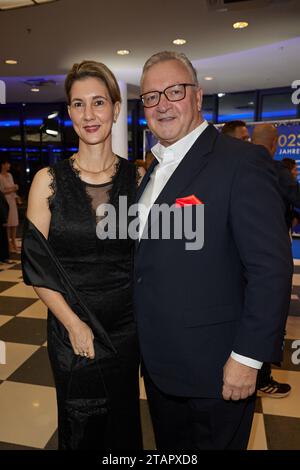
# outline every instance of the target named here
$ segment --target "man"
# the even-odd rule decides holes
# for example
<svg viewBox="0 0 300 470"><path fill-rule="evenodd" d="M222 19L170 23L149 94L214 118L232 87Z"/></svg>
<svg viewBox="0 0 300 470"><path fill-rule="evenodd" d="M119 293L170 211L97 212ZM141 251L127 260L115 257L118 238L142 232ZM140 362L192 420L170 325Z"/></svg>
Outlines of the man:
<svg viewBox="0 0 300 470"><path fill-rule="evenodd" d="M244 121L240 120L234 120L226 123L225 123L221 129L222 134L237 138L244 141L250 141L250 138L248 130Z"/></svg>
<svg viewBox="0 0 300 470"><path fill-rule="evenodd" d="M300 195L298 181L292 176L290 171L286 167L283 161L274 161L274 166L278 179L279 187L285 206L285 216L288 230L290 231L293 217L293 204L300 208ZM282 398L288 396L291 390L291 386L287 383L281 383L274 380L271 374L271 363L264 363L258 375L258 380L257 387L259 396L267 396L271 398ZM263 124L258 124L254 127L252 137L252 143L264 146L268 152L270 156L274 159L278 141L278 130L273 124L267 123L261 123Z"/></svg>
<svg viewBox="0 0 300 470"><path fill-rule="evenodd" d="M298 181L291 173L283 161L274 160L278 141L278 129L273 124L267 123L261 123L263 124L258 124L254 127L252 135L252 143L265 147L272 159L279 185L279 189L285 205L285 212L286 222L289 230L291 228L292 214L293 214L292 207L293 206L300 208L300 189Z"/></svg>
<svg viewBox="0 0 300 470"><path fill-rule="evenodd" d="M289 240L285 227L283 204L277 190L274 172L264 150L222 135L200 115L202 96L195 71L185 55L169 52L161 52L151 57L144 66L141 82L141 95L149 128L160 142L151 149L155 158L140 186L138 200L141 205L140 228L140 240L136 252L135 279L135 306L142 356L144 377L158 450L211 449L243 449L247 447L254 409L257 371L263 361L278 361L281 357L286 306L290 295L292 268ZM200 249L187 249L185 236L166 239L157 228L161 219L154 214L158 206L172 206L175 211L187 211L184 202L192 204L193 223L196 219L197 207L204 203L204 226L198 223L196 235L204 229L204 246ZM153 231L161 236L146 238ZM176 232L171 220L170 233ZM175 201L184 206L174 208Z"/></svg>

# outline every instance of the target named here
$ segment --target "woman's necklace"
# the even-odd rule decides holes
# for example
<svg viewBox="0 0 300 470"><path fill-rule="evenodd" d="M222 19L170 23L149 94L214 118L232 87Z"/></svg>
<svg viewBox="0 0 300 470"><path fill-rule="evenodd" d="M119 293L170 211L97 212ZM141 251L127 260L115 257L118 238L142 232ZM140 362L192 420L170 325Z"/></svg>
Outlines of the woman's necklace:
<svg viewBox="0 0 300 470"><path fill-rule="evenodd" d="M82 171L87 172L85 173L96 174L100 174L100 173L108 171L113 165L114 164L116 159L116 155L114 153L113 156L113 160L111 164L107 167L103 169L98 171L94 171L88 170L80 166L79 161L78 163L78 158L79 158L78 154L76 154L76 158L74 158L74 160L78 168Z"/></svg>

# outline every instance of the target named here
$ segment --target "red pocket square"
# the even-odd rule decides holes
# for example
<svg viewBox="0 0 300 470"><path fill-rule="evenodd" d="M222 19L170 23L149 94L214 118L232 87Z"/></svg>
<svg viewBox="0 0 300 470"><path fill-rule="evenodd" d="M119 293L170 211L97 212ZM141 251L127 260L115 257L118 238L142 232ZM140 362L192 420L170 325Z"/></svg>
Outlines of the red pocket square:
<svg viewBox="0 0 300 470"><path fill-rule="evenodd" d="M182 207L188 205L195 205L202 204L204 203L200 200L194 195L190 195L182 198L177 198L175 202L175 207Z"/></svg>

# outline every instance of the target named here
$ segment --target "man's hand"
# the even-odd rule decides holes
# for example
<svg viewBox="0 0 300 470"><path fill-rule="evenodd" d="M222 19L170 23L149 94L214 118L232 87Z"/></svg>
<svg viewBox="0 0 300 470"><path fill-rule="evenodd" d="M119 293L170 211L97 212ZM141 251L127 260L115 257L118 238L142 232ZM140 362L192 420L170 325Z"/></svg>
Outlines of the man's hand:
<svg viewBox="0 0 300 470"><path fill-rule="evenodd" d="M238 362L232 358L230 356L224 367L223 382L223 386L222 395L225 400L236 400L244 399L253 394L255 390L258 370L256 369Z"/></svg>

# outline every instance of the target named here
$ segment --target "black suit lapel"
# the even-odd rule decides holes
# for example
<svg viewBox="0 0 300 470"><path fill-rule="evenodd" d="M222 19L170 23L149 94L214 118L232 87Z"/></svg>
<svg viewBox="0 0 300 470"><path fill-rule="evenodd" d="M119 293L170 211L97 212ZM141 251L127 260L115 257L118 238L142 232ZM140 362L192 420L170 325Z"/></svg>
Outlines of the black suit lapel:
<svg viewBox="0 0 300 470"><path fill-rule="evenodd" d="M213 125L209 125L199 137L185 156L168 181L156 200L154 204L166 203L172 205L178 197L189 195L184 193L185 189L190 183L205 167L209 161L210 154L213 148L216 139L219 133L214 127Z"/></svg>

